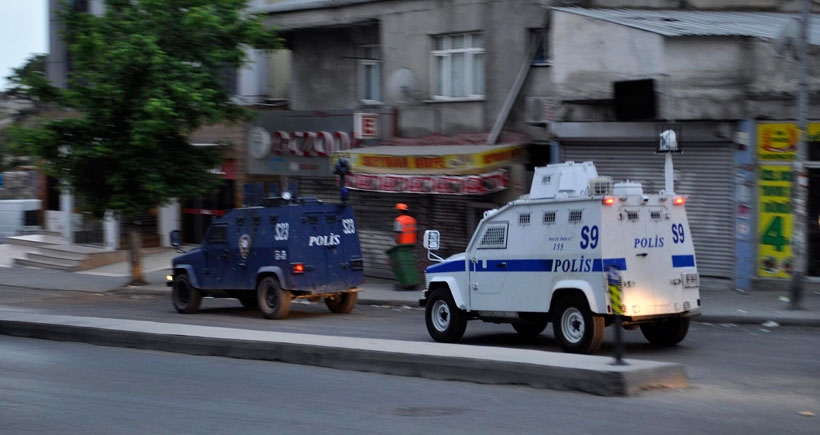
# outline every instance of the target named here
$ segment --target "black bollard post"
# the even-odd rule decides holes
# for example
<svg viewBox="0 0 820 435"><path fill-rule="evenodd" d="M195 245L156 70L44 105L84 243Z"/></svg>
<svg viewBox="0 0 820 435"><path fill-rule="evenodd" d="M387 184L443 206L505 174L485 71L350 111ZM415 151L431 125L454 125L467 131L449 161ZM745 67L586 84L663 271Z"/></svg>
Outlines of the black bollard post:
<svg viewBox="0 0 820 435"><path fill-rule="evenodd" d="M629 365L623 360L624 352L623 331L622 288L621 278L618 269L614 266L610 266L608 272L607 277L608 291L613 314L615 315L616 340L615 353L615 360L611 365Z"/></svg>

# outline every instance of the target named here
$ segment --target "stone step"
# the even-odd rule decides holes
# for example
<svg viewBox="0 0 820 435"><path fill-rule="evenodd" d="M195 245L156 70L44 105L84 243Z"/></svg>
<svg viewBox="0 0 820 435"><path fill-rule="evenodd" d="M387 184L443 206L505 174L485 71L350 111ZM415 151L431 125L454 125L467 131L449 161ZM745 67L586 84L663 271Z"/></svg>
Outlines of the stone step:
<svg viewBox="0 0 820 435"><path fill-rule="evenodd" d="M29 267L46 269L65 270L70 271L75 270L73 266L68 266L50 261L40 260L35 260L27 258L15 258L14 263L15 267Z"/></svg>
<svg viewBox="0 0 820 435"><path fill-rule="evenodd" d="M62 237L46 234L32 234L28 235L12 236L4 238L4 243L19 246L35 247L37 248L58 245L65 245L66 241Z"/></svg>
<svg viewBox="0 0 820 435"><path fill-rule="evenodd" d="M41 253L28 253L25 259L38 262L68 267L72 270L74 270L81 265L83 261L87 258L85 255L79 255L73 258L57 256L47 252L43 252Z"/></svg>

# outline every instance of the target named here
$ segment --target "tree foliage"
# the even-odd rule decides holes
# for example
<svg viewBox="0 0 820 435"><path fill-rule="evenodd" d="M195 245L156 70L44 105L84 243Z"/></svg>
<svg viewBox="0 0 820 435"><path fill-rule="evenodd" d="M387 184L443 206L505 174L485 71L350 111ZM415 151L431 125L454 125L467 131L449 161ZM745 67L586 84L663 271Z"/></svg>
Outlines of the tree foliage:
<svg viewBox="0 0 820 435"><path fill-rule="evenodd" d="M192 146L187 139L192 132L211 123L243 120L248 112L231 101L231 96L223 86L220 71L240 68L245 61L245 47L273 49L282 44L273 31L265 29L259 18L246 13L247 0L105 0L104 14L99 16L74 10L66 3L60 11L59 20L64 29L62 36L68 48L70 62L67 88L56 88L49 84L24 82L40 101L52 103L61 114L26 132L25 143L42 160L47 173L66 182L85 199L85 206L98 217L108 210L131 216L166 203L173 198L187 198L202 195L217 186L218 179L209 171L219 163L221 149Z"/></svg>
<svg viewBox="0 0 820 435"><path fill-rule="evenodd" d="M48 56L44 54L35 54L27 58L23 65L17 68L13 68L11 74L5 77L9 84L5 94L9 100L16 100L29 103L14 115L18 121L37 113L45 107L46 102L53 101L57 98L56 91L50 84L46 75Z"/></svg>
<svg viewBox="0 0 820 435"><path fill-rule="evenodd" d="M21 127L34 123L38 114L46 107L44 101L54 97L51 87L46 76L47 54L35 54L27 58L23 65L17 68L13 68L11 74L5 77L8 82L8 86L4 92L8 106L5 113L0 112L0 171L13 169L19 165L28 165L32 163L25 150L19 146L19 142Z"/></svg>

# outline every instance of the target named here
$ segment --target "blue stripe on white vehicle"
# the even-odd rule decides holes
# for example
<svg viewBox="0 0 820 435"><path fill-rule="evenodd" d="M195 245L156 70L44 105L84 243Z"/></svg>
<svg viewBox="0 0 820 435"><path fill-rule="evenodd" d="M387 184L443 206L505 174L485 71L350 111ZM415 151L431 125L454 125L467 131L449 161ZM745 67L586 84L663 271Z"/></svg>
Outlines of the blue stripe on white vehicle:
<svg viewBox="0 0 820 435"><path fill-rule="evenodd" d="M461 272L466 271L464 259L458 261L444 262L437 264L432 265L427 267L426 272L429 273Z"/></svg>
<svg viewBox="0 0 820 435"><path fill-rule="evenodd" d="M610 258L606 259L581 257L573 259L516 259L494 260L481 260L474 264L470 262L470 271L479 272L575 272L602 272L608 270L610 266L614 266L621 271L627 270L626 258ZM460 260L451 262L445 262L429 266L426 270L429 273L465 272L465 261Z"/></svg>
<svg viewBox="0 0 820 435"><path fill-rule="evenodd" d="M674 268L689 267L695 267L695 260L694 255L672 255L672 263Z"/></svg>

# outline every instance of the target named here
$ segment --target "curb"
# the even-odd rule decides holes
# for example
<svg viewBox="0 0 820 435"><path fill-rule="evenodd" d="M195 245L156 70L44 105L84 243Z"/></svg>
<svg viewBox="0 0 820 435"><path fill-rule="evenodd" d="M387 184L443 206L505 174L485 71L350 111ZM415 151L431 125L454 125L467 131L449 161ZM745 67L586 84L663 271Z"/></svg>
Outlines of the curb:
<svg viewBox="0 0 820 435"><path fill-rule="evenodd" d="M0 334L13 336L88 343L98 345L143 349L186 354L284 362L346 370L487 384L522 385L544 389L575 391L603 396L632 396L651 389L678 389L688 387L683 365L633 359L627 366L612 365L610 357L566 354L531 350L486 348L465 345L293 334L98 318L40 315L29 321L31 313L5 313L0 321Z"/></svg>

